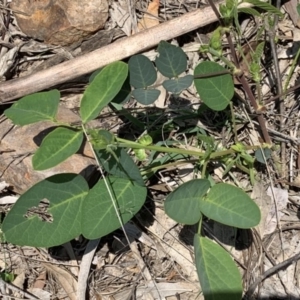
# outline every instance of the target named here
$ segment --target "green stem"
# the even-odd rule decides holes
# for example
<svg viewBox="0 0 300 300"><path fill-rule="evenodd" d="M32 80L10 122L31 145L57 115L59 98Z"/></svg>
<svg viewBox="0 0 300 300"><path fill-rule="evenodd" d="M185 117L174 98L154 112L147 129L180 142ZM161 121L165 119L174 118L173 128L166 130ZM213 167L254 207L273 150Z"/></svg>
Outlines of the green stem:
<svg viewBox="0 0 300 300"><path fill-rule="evenodd" d="M147 167L141 170L141 172L142 176L146 175L149 173L154 173L158 171L158 170L170 168L175 167L179 165L192 163L196 163L199 161L195 159L191 159L193 160L186 160L174 161L174 162L161 165L156 166L152 167L154 166Z"/></svg>
<svg viewBox="0 0 300 300"><path fill-rule="evenodd" d="M205 177L206 173L207 165L209 161L207 160L206 160L203 165L203 167L201 173L201 178L206 178L206 175Z"/></svg>
<svg viewBox="0 0 300 300"><path fill-rule="evenodd" d="M221 60L232 70L236 70L236 66L229 60L223 56L218 53L217 51L210 47L209 49L209 53L210 53L215 56L219 58Z"/></svg>
<svg viewBox="0 0 300 300"><path fill-rule="evenodd" d="M232 102L230 102L230 107L231 115L233 130L234 136L234 140L236 144L238 142L238 138L236 126L235 116Z"/></svg>
<svg viewBox="0 0 300 300"><path fill-rule="evenodd" d="M202 221L203 217L201 213L200 219L198 223L198 228L197 232L201 237L202 225Z"/></svg>
<svg viewBox="0 0 300 300"><path fill-rule="evenodd" d="M120 138L116 138L118 147L127 148L140 149L151 150L160 152L165 153L171 153L184 154L192 156L203 157L206 153L202 151L189 150L180 148L171 148L153 145L143 145L139 143L126 140ZM212 159L235 153L234 149L230 149L228 150L218 151L211 154L210 157Z"/></svg>
<svg viewBox="0 0 300 300"><path fill-rule="evenodd" d="M117 143L116 146L124 148L140 149L151 150L164 153L170 153L185 154L190 156L203 157L204 157L206 153L202 151L189 150L180 148L171 148L153 145L143 145L137 142L135 142L127 140L120 138L116 138ZM209 158L211 159L215 159L224 156L232 154L235 154L236 151L232 149L228 149L228 150L217 151L210 154ZM245 146L245 150L252 150L257 149L261 146Z"/></svg>
<svg viewBox="0 0 300 300"><path fill-rule="evenodd" d="M296 55L294 59L288 75L288 76L284 85L284 89L283 94L286 94L287 92L287 88L292 76L294 73L295 68L299 59L300 53L300 48L299 48Z"/></svg>

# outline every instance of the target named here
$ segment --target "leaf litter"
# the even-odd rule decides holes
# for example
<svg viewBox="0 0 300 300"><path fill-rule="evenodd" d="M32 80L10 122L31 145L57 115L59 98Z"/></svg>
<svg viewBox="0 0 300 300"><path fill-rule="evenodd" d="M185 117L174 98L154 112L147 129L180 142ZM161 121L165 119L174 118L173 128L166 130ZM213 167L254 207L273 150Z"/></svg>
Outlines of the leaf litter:
<svg viewBox="0 0 300 300"><path fill-rule="evenodd" d="M176 169L166 173L169 178L158 179L155 183L158 188L151 190L151 201L137 216L137 224L146 230L135 234L134 239L138 241L141 254L152 277L158 281L157 286L143 286L141 266L137 262L122 240L123 235L118 231L104 239L96 255L101 264L95 266L90 278L89 287L91 297L105 299L112 295L124 300L125 294L118 294L120 290L130 287L127 296L132 295L132 287L137 287L137 299L143 299L146 293L153 293L155 300L162 296L172 298L176 293L181 294L181 299L200 299L196 274L191 249L192 228L186 228L167 218L162 209L162 201L168 192L164 189L161 181L170 182L183 182ZM248 276L245 285L245 291L263 272L260 268L267 270L299 252L299 205L298 187L289 185L281 188L274 177L276 187L273 187L274 195L267 193L266 187L270 187L270 181L263 169L258 169L261 183L254 186L252 197L258 201L263 215L262 221L258 228L259 238L253 233L253 243L245 247L243 238L244 232L221 228L216 224L207 224L206 230L213 230L209 233L220 241L242 266L247 267L247 274L241 267L241 272ZM41 273L47 272L47 285L40 288L59 299L65 298L67 292L72 300L78 284L69 270L73 267L68 254L63 247L41 252L29 247L18 248L8 244L2 244L0 255L1 271L11 269L15 274L21 266L20 278L25 274L31 292ZM0 53L1 76L8 80L21 76L55 54L53 47L26 37L12 20L9 29L5 31L4 43L11 43ZM273 276L266 279L257 291L256 299L272 295L299 298L300 279L299 275L299 261L284 270L280 270L277 277ZM285 100L285 127L283 131L278 130L279 113L274 102L268 104L268 122L271 129L275 130L274 140L279 143L286 140L281 135L290 136L298 118L297 109L297 98L289 95ZM173 18L187 10L193 10L196 4L192 0L183 5L178 1L170 0L160 5L159 13L151 8L151 2L141 1L137 3L136 12L138 19L145 23L149 13L155 15L164 20ZM175 99L167 96L160 98L158 106L166 111L171 101L173 109L168 112L169 120L178 117L183 109L192 108L192 104L200 101L192 87ZM108 28L119 27L126 35L130 35L136 21L130 9L120 2L114 1L111 7L111 19L108 23ZM212 114L208 112L200 122L217 141L232 141L225 123L218 131L214 128L215 123L222 121L222 114ZM176 39L182 48L195 47L189 53L189 73L199 58L198 48L200 44L197 33ZM289 24L287 19L281 20L279 24L283 34L291 41L288 47L292 47L293 43L290 38L292 32L296 33L297 20L292 16L293 24ZM253 190L246 176L238 172L234 171L225 178L230 182L240 182L245 189ZM285 160L290 163L289 170L296 175L290 181L296 177L298 167L295 161L290 161L290 153L296 149L288 140ZM72 245L76 259L80 260L84 242L79 237ZM278 56L286 61L280 67L282 74L288 74L290 67L289 60L296 54L294 50L293 55ZM245 130L239 130L239 139L251 143L249 136L251 132L247 124L243 124ZM264 96L271 98L272 85L266 79L261 91ZM69 97L74 96L82 83L75 83L64 96L67 103ZM5 213L8 208L7 191L3 190L1 212ZM245 110L238 106L235 112L244 122L247 117ZM116 123L115 119L106 117L103 122L107 127L112 128ZM123 246L116 248L114 254L109 248L117 239ZM202 30L200 34L210 35L214 25ZM166 138L183 138L176 130ZM192 125L186 120L180 120L180 128ZM296 68L292 83L297 82L298 66ZM245 28L256 29L250 21ZM216 176L217 181L222 179L222 172ZM25 290L25 286L22 281L17 285ZM118 120L117 129L125 125ZM25 44L20 44L20 39L28 40ZM183 100L188 100L188 104L182 105ZM280 242L279 229L283 234ZM283 49L289 49L283 42ZM40 260L46 260L47 264L43 264ZM0 17L5 18L5 11ZM283 31L284 26L290 30ZM222 170L223 166L215 166ZM298 137L297 129L294 136ZM284 248L280 247L282 241ZM144 239L145 233L148 238Z"/></svg>

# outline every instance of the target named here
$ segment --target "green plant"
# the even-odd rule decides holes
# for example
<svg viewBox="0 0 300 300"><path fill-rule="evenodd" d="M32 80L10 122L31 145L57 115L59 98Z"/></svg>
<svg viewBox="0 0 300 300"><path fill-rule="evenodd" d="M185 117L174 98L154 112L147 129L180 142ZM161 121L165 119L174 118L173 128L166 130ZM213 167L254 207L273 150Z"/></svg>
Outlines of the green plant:
<svg viewBox="0 0 300 300"><path fill-rule="evenodd" d="M9 283L13 282L14 278L15 280L15 275L12 273L4 271L3 271L1 272L0 273L0 278L4 281Z"/></svg>
<svg viewBox="0 0 300 300"><path fill-rule="evenodd" d="M260 148L260 146L249 147L240 143L227 149L220 148L214 140L204 135L197 135L205 150L197 150L182 149L179 144L168 147L154 144L150 136L143 136L136 141L126 140L106 130L89 128L89 121L96 119L106 105L110 104L114 106L128 98L128 66L129 68L129 81L134 89L131 93L142 104L152 104L159 95L159 91L150 87L156 80L156 70L151 61L144 56L138 55L130 58L128 65L122 62L114 62L93 75L90 84L85 91L80 104L80 116L83 123L79 126L60 123L55 119L61 94L56 90L40 93L24 97L5 111L5 115L18 125L26 125L46 120L54 123L57 127L45 137L40 147L33 156L32 165L35 170L44 170L55 166L77 152L85 138L90 142L97 162L107 173L90 190L85 179L77 174L58 174L45 179L32 187L22 195L5 218L2 227L6 240L14 244L41 247L49 247L65 243L81 234L88 239L96 239L106 235L119 228L133 217L145 203L147 189L143 181L158 170L171 163L177 154L180 158L197 157L202 170L202 179L195 179L181 185L166 198L165 205L165 212L176 221L186 224L198 224L198 231L195 235L194 242L197 269L202 289L206 299L240 299L242 294L242 281L238 270L229 254L219 246L202 235L201 228L205 217L224 224L240 228L252 228L260 222L260 210L243 190L224 183L213 183L207 179L207 166L210 161L219 160L228 165L227 172L234 166L253 173L254 169L253 162L246 151ZM155 61L157 69L168 78L162 85L170 92L178 94L192 84L193 78L198 92L206 106L215 111L223 110L229 105L234 93L233 79L226 69L216 62L202 62L195 68L195 75L204 76L196 79L191 75L180 77L187 67L187 58L181 49L162 41L158 48L158 56ZM134 149L138 159L149 159L149 163L140 170L132 158L124 149ZM147 151L154 153L170 153L169 157L164 161L148 156ZM215 72L221 72L216 76L209 76Z"/></svg>

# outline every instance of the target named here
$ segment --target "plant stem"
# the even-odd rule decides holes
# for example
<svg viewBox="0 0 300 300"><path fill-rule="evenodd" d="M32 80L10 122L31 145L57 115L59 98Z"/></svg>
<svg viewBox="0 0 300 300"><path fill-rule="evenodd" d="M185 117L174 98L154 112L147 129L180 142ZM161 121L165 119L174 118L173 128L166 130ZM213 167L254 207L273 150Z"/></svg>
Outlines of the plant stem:
<svg viewBox="0 0 300 300"><path fill-rule="evenodd" d="M222 70L224 71L214 72L198 75L194 75L194 79L198 79L207 78L219 76L229 74L231 75L232 73L228 70Z"/></svg>
<svg viewBox="0 0 300 300"><path fill-rule="evenodd" d="M136 142L129 141L118 138L117 137L117 141L122 143L118 143L117 146L120 147L128 148L139 149L151 150L166 153L171 153L184 154L192 156L203 157L206 153L201 151L190 150L179 148L171 148L153 145L148 145L148 146L140 144ZM226 151L222 151L213 153L213 154L217 153L220 154L215 157L223 156L225 155L234 153L234 151L232 150L224 150Z"/></svg>
<svg viewBox="0 0 300 300"><path fill-rule="evenodd" d="M231 115L233 130L234 136L234 140L236 144L238 142L237 131L236 127L235 116L232 102L230 102L230 107Z"/></svg>
<svg viewBox="0 0 300 300"><path fill-rule="evenodd" d="M249 99L252 106L257 113L258 110L258 106L255 98L244 75L243 73L239 78L240 81ZM260 113L257 115L257 119L261 128L262 133L266 143L270 144L271 146L272 142L266 127L265 120L262 114Z"/></svg>
<svg viewBox="0 0 300 300"><path fill-rule="evenodd" d="M203 217L201 213L200 219L198 223L198 228L197 233L201 236L202 227L202 223Z"/></svg>
<svg viewBox="0 0 300 300"><path fill-rule="evenodd" d="M117 142L116 146L124 148L140 149L151 150L160 152L165 153L170 153L185 154L191 156L203 157L206 153L202 151L189 150L180 148L171 148L153 145L148 145L148 146L135 142L127 140L120 138L116 137ZM235 154L235 150L231 149L226 150L218 151L217 151L210 154L209 158L211 159L215 159L224 156L232 154ZM250 147L245 146L246 150L251 150L259 148L261 146L248 146Z"/></svg>
<svg viewBox="0 0 300 300"><path fill-rule="evenodd" d="M165 169L175 167L179 165L193 163L197 163L198 161L197 159L193 159L191 160L184 160L176 161L169 163L161 165L155 166L146 167L142 169L141 170L141 174L144 175L145 175L149 173L154 173L157 171L161 169Z"/></svg>
<svg viewBox="0 0 300 300"><path fill-rule="evenodd" d="M282 90L284 90L282 95L278 95L278 98L285 96L286 96L286 95L289 90L287 88L290 82L291 78L294 73L296 67L300 56L300 48L299 48L295 57L292 64L287 78L284 85L284 89Z"/></svg>
<svg viewBox="0 0 300 300"><path fill-rule="evenodd" d="M217 57L225 63L228 67L234 71L236 70L236 68L235 64L230 61L226 58L218 53L217 51L212 48L209 48L209 52L213 55Z"/></svg>
<svg viewBox="0 0 300 300"><path fill-rule="evenodd" d="M203 165L201 173L201 178L206 178L206 175L205 177L206 173L207 165L209 161L207 160L206 160Z"/></svg>
<svg viewBox="0 0 300 300"><path fill-rule="evenodd" d="M288 89L284 92L281 94L279 94L271 98L265 100L264 103L265 105L274 101L290 93L299 89L300 88L300 84L299 84L295 85L295 86Z"/></svg>

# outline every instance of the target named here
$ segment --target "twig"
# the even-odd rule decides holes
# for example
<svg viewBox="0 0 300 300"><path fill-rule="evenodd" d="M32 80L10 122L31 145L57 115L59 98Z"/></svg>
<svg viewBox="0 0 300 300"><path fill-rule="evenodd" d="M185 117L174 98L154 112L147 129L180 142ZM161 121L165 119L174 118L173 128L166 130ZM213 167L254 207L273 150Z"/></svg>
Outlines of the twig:
<svg viewBox="0 0 300 300"><path fill-rule="evenodd" d="M278 22L278 15L275 14L274 19L274 24L271 29L267 23L267 26L271 49L274 65L276 75L277 87L277 93L282 94L283 92L282 83L279 65L275 43L275 28ZM283 239L282 234L280 220L278 213L277 203L274 190L273 188L273 184L270 185L271 189L272 197L274 202L275 212L277 224L277 228L279 229L279 237L281 245L281 249L283 254L283 259L285 258L284 249ZM286 178L286 143L281 141L281 159L280 178ZM283 99L279 98L280 104L279 110L280 116L280 131L283 132L284 130L284 103ZM279 10L281 5L281 0L276 0L276 6ZM268 165L266 165L268 172L269 173Z"/></svg>
<svg viewBox="0 0 300 300"><path fill-rule="evenodd" d="M151 286L155 288L156 290L156 291L160 297L159 299L162 299L159 289L155 281L152 277L151 274L139 252L136 241L133 241L131 244L131 251L132 251L140 269L144 278L146 281L148 286ZM154 295L150 292L148 296L149 296L149 299L154 299Z"/></svg>
<svg viewBox="0 0 300 300"><path fill-rule="evenodd" d="M273 59L276 78L277 93L281 96L283 92L282 83L279 65L275 43L275 28L277 25L278 21L278 17L276 14L274 17L274 24L272 28L268 28L270 24L266 24L266 25L268 29L269 40ZM281 159L282 167L280 172L281 174L279 175L283 178L286 178L286 145L283 141L281 144ZM280 104L279 106L280 122L280 131L282 132L284 128L284 103L282 98L281 97L278 99ZM276 6L279 10L280 8L281 1L277 0L276 2Z"/></svg>
<svg viewBox="0 0 300 300"><path fill-rule="evenodd" d="M73 59L37 73L8 81L0 84L0 104L33 93L40 91L79 77L80 76L90 73L115 61L124 59L128 57L156 46L162 40L168 40L209 24L217 20L215 15L210 7L206 7L185 14L179 17L156 26L126 38L119 40L112 44L103 47L90 53L77 57ZM248 7L252 5L245 3L240 7Z"/></svg>
<svg viewBox="0 0 300 300"><path fill-rule="evenodd" d="M251 104L255 111L256 113L258 110L258 106L254 96L244 75L244 73L239 79L242 84L245 91L249 99ZM268 133L268 131L266 127L266 123L263 115L262 114L258 114L257 117L258 122L264 138L266 143L271 144L272 144L271 138L270 137Z"/></svg>
<svg viewBox="0 0 300 300"><path fill-rule="evenodd" d="M253 283L251 285L248 290L246 294L246 297L250 298L251 296L254 292L259 283L260 283L266 279L267 278L278 272L279 270L287 268L290 265L300 259L300 252L292 257L284 261L269 269L263 274Z"/></svg>
<svg viewBox="0 0 300 300"><path fill-rule="evenodd" d="M79 300L86 299L86 297L87 281L90 269L91 263L98 245L101 239L99 238L100 239L90 240L88 242L81 262L80 267L80 271L78 276L78 280L77 299Z"/></svg>
<svg viewBox="0 0 300 300"><path fill-rule="evenodd" d="M296 145L300 145L300 139L295 138L289 135L284 134L271 128L269 128L267 127L268 132L283 139L286 142L291 142L295 144ZM245 117L244 116L236 114L235 117L239 119L243 119L244 121ZM253 120L250 121L257 126L260 124L257 121Z"/></svg>
<svg viewBox="0 0 300 300"><path fill-rule="evenodd" d="M5 287L13 291L15 291L23 295L29 299L41 299L37 297L36 296L21 289L16 286L12 285L14 284L7 283L2 279L0 277L0 289L2 293L3 293L2 291L5 290ZM2 294L1 297L2 295L4 300L5 299L4 297L8 295Z"/></svg>
<svg viewBox="0 0 300 300"><path fill-rule="evenodd" d="M242 74L239 78L244 90L248 97L251 104L255 111L256 112L258 112L259 108L255 98L247 81L244 74ZM259 123L262 134L266 143L271 144L272 144L272 142L267 130L266 126L266 122L262 114L257 115L257 119ZM239 63L237 58L237 54L231 36L230 32L226 32L226 36L231 52L232 59L234 64L237 69L240 69ZM209 2L216 16L220 23L224 26L224 23L213 1L209 0Z"/></svg>
<svg viewBox="0 0 300 300"><path fill-rule="evenodd" d="M279 99L284 96L289 94L290 93L299 89L300 89L300 84L298 84L293 87L288 89L284 92L283 93L268 99L264 101L264 103L265 105L270 103L278 99Z"/></svg>

